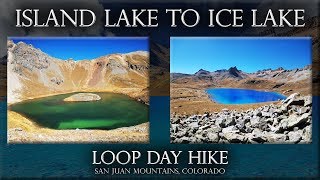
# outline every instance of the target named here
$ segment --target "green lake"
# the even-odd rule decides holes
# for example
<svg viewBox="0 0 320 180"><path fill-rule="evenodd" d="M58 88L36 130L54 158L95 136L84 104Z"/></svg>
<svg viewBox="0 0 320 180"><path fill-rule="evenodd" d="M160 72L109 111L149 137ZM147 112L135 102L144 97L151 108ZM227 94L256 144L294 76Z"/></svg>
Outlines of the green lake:
<svg viewBox="0 0 320 180"><path fill-rule="evenodd" d="M57 95L43 98L39 98L25 101L11 105L9 109L25 116L37 123L38 125L54 129L113 129L121 127L126 127L140 124L148 121L148 106L137 101L125 95L112 93L93 93L100 96L101 100L97 101L83 102L66 102L62 100L76 93L68 93L70 94Z"/></svg>

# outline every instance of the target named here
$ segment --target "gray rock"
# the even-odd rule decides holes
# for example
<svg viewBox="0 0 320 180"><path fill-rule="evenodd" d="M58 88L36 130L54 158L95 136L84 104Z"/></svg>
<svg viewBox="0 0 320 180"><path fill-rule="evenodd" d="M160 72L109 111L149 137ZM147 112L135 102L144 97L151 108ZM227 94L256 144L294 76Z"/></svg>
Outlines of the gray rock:
<svg viewBox="0 0 320 180"><path fill-rule="evenodd" d="M201 134L196 134L195 137L196 138L202 141L203 141L207 138L205 137Z"/></svg>
<svg viewBox="0 0 320 180"><path fill-rule="evenodd" d="M176 117L172 117L174 118L171 118L171 123L176 124L180 123L180 118Z"/></svg>
<svg viewBox="0 0 320 180"><path fill-rule="evenodd" d="M201 120L202 119L208 118L210 114L208 113L204 114L201 116Z"/></svg>
<svg viewBox="0 0 320 180"><path fill-rule="evenodd" d="M225 121L225 125L227 126L231 126L236 124L235 121L236 120L232 117L227 117Z"/></svg>
<svg viewBox="0 0 320 180"><path fill-rule="evenodd" d="M300 98L300 95L297 93L295 93L291 95L283 102L285 103L284 106L286 107L290 106L295 105L303 106L305 103L304 99Z"/></svg>
<svg viewBox="0 0 320 180"><path fill-rule="evenodd" d="M290 102L291 101L293 101L298 95L299 97L299 93L294 93L292 94L285 99L282 103L282 104L286 104Z"/></svg>
<svg viewBox="0 0 320 180"><path fill-rule="evenodd" d="M308 112L309 111L309 107L301 107L300 109L299 107L298 114L300 115Z"/></svg>
<svg viewBox="0 0 320 180"><path fill-rule="evenodd" d="M250 134L248 139L249 139L251 143L252 141L255 142L259 143L263 143L267 141L267 139L264 135L262 131L258 129L254 129L251 134Z"/></svg>
<svg viewBox="0 0 320 180"><path fill-rule="evenodd" d="M282 134L266 133L266 137L268 142L271 143L284 143L286 140L287 136L283 134Z"/></svg>
<svg viewBox="0 0 320 180"><path fill-rule="evenodd" d="M280 124L280 126L284 129L288 129L298 126L305 124L308 120L308 118L309 114L304 114L300 116L292 115L288 117L290 118L284 119L282 120Z"/></svg>
<svg viewBox="0 0 320 180"><path fill-rule="evenodd" d="M305 99L304 106L306 107L307 106L311 106L312 104L312 97L310 96L306 96Z"/></svg>
<svg viewBox="0 0 320 180"><path fill-rule="evenodd" d="M275 127L271 125L268 124L268 126L270 130L270 131L275 132L279 132L279 127Z"/></svg>
<svg viewBox="0 0 320 180"><path fill-rule="evenodd" d="M211 132L207 134L208 141L211 142L215 143L219 142L220 137L219 137L217 133L213 133Z"/></svg>
<svg viewBox="0 0 320 180"><path fill-rule="evenodd" d="M198 128L199 127L198 122L193 122L187 125L191 128Z"/></svg>
<svg viewBox="0 0 320 180"><path fill-rule="evenodd" d="M236 133L240 131L234 126L230 126L222 129L222 133Z"/></svg>
<svg viewBox="0 0 320 180"><path fill-rule="evenodd" d="M199 127L199 130L204 130L210 128L212 126L210 124L206 124L206 125Z"/></svg>
<svg viewBox="0 0 320 180"><path fill-rule="evenodd" d="M269 118L273 115L269 112L266 112L262 111L262 116L266 118Z"/></svg>
<svg viewBox="0 0 320 180"><path fill-rule="evenodd" d="M186 120L190 121L197 120L197 115L193 115L191 116Z"/></svg>
<svg viewBox="0 0 320 180"><path fill-rule="evenodd" d="M179 129L178 130L179 125L177 124L171 124L171 128L173 132L173 133L177 133Z"/></svg>
<svg viewBox="0 0 320 180"><path fill-rule="evenodd" d="M181 137L185 136L187 134L187 130L186 129L182 129L180 130L176 133L176 137L180 138Z"/></svg>
<svg viewBox="0 0 320 180"><path fill-rule="evenodd" d="M246 137L242 135L233 133L234 132L227 132L229 133L224 133L223 136L229 143L242 143L246 141Z"/></svg>
<svg viewBox="0 0 320 180"><path fill-rule="evenodd" d="M226 108L222 109L223 113L224 112L230 111Z"/></svg>
<svg viewBox="0 0 320 180"><path fill-rule="evenodd" d="M262 112L258 110L255 110L253 113L254 116L258 116L261 117L262 116Z"/></svg>
<svg viewBox="0 0 320 180"><path fill-rule="evenodd" d="M225 119L222 118L218 118L215 120L215 124L221 127L225 127Z"/></svg>
<svg viewBox="0 0 320 180"><path fill-rule="evenodd" d="M254 118L252 118L250 119L250 123L252 127L258 127L260 122L260 118L258 117Z"/></svg>
<svg viewBox="0 0 320 180"><path fill-rule="evenodd" d="M309 126L305 127L303 131L302 139L306 142L308 143L311 142L312 138L311 140L312 136L312 133L311 135L312 129L310 124Z"/></svg>
<svg viewBox="0 0 320 180"><path fill-rule="evenodd" d="M208 129L207 130L208 134L209 132L212 133L217 133L222 131L222 128L218 126L214 125L213 125Z"/></svg>
<svg viewBox="0 0 320 180"><path fill-rule="evenodd" d="M298 126L307 122L308 120L308 118L310 114L306 114L308 113L304 114L300 116L297 117L293 116L292 117L288 123L288 126L289 128Z"/></svg>
<svg viewBox="0 0 320 180"><path fill-rule="evenodd" d="M302 139L302 135L297 131L293 131L295 132L289 132L288 134L289 140L287 141L294 143L299 143Z"/></svg>

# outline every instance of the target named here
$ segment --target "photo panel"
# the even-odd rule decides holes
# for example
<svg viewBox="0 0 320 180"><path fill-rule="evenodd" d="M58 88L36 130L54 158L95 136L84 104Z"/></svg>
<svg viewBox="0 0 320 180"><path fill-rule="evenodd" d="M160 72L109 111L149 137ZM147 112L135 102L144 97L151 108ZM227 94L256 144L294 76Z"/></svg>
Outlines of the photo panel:
<svg viewBox="0 0 320 180"><path fill-rule="evenodd" d="M170 105L171 105L170 132L171 143L225 143L260 144L267 143L271 144L312 143L312 75L311 38L307 37L247 37L170 37L171 56Z"/></svg>
<svg viewBox="0 0 320 180"><path fill-rule="evenodd" d="M8 79L7 90L7 115L8 143L149 143L149 49L148 38L122 37L44 37L9 37L7 41L8 52L7 75Z"/></svg>

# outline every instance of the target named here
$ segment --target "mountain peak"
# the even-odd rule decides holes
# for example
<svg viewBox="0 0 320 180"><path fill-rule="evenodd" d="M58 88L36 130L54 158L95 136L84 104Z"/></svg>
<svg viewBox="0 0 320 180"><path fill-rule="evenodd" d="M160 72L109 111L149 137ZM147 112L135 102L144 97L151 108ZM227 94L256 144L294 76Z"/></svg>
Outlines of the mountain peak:
<svg viewBox="0 0 320 180"><path fill-rule="evenodd" d="M280 68L275 69L279 71L280 70L284 70L284 68L282 67L278 67Z"/></svg>
<svg viewBox="0 0 320 180"><path fill-rule="evenodd" d="M203 69L198 70L195 74L196 75L208 75L210 72Z"/></svg>
<svg viewBox="0 0 320 180"><path fill-rule="evenodd" d="M235 77L241 77L239 73L241 72L238 70L236 66L233 67L230 67L228 71L229 73Z"/></svg>

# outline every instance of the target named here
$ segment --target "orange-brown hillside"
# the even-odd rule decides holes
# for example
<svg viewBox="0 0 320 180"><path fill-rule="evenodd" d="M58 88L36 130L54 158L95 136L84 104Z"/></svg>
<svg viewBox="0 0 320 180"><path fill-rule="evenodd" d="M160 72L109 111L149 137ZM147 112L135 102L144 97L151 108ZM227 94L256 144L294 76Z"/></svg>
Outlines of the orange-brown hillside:
<svg viewBox="0 0 320 180"><path fill-rule="evenodd" d="M148 102L148 88L149 84L148 80L149 54L143 51L139 51L125 54L115 54L104 56L91 60L83 60L77 61L71 60L63 60L57 59L46 54L40 50L33 47L22 42L15 44L11 41L8 41L8 103L12 103L31 98L71 92L78 92L83 91L92 92L107 91L126 94L134 98L140 98Z"/></svg>

